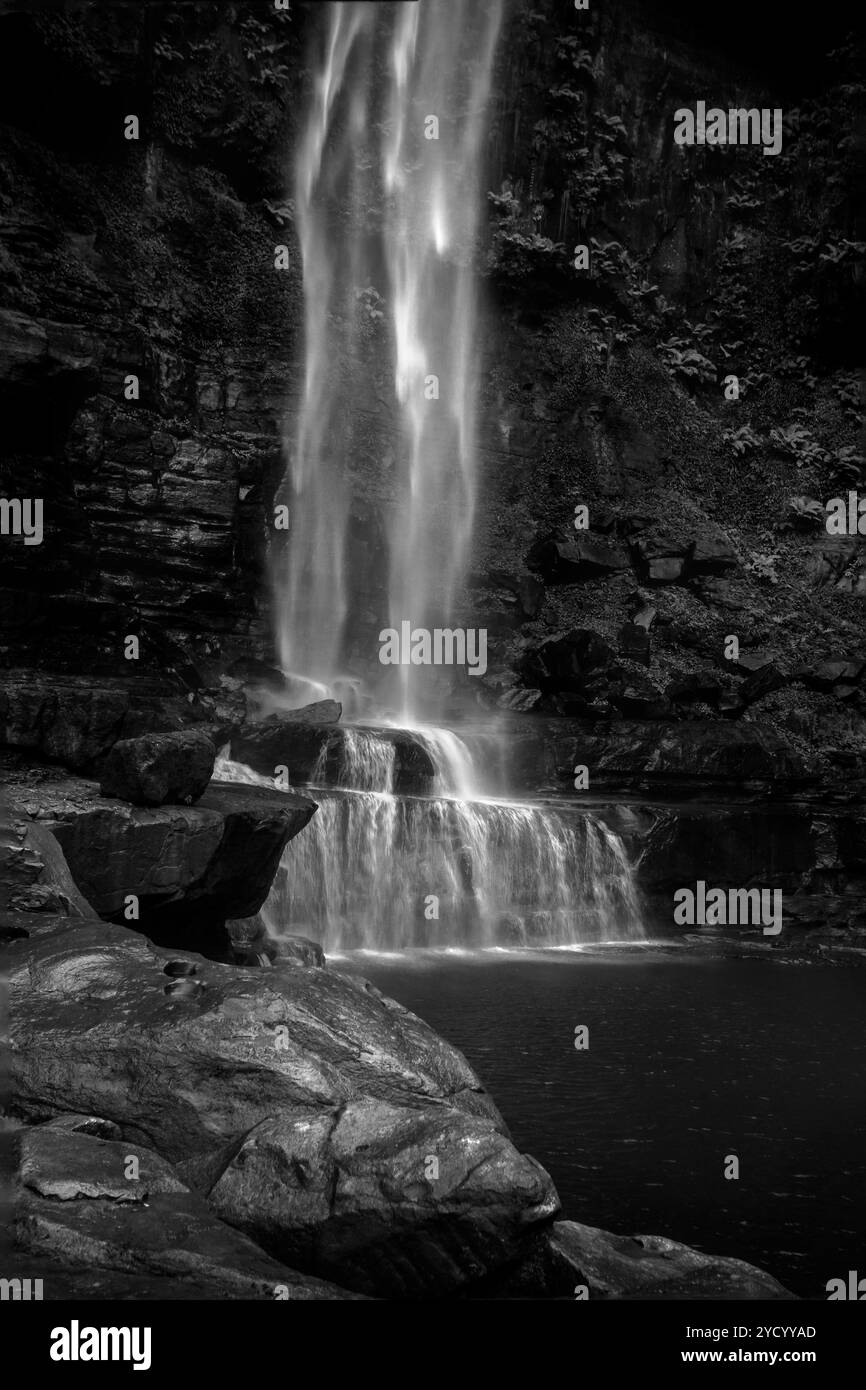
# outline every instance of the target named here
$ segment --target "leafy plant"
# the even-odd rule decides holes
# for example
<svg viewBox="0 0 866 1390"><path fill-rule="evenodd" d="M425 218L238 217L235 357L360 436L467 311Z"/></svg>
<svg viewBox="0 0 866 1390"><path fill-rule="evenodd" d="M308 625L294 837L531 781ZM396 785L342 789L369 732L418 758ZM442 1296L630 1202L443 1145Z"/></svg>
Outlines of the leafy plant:
<svg viewBox="0 0 866 1390"><path fill-rule="evenodd" d="M833 466L834 476L851 483L857 483L861 481L866 460L855 445L848 445L838 450L833 460Z"/></svg>
<svg viewBox="0 0 866 1390"><path fill-rule="evenodd" d="M527 234L514 230L500 228L495 234L487 259L487 270L493 276L507 282L513 283L527 280L540 272L561 271L565 266L565 246L535 233Z"/></svg>
<svg viewBox="0 0 866 1390"><path fill-rule="evenodd" d="M611 345L620 346L628 344L633 341L637 330L632 326L622 322L606 312L597 308L592 308L587 311L586 318L596 338L595 344L596 350L600 355L606 354Z"/></svg>
<svg viewBox="0 0 866 1390"><path fill-rule="evenodd" d="M579 37L574 36L569 36L558 39L556 46L556 55L559 59L567 61L576 71L592 76L594 60L591 53L581 45Z"/></svg>
<svg viewBox="0 0 866 1390"><path fill-rule="evenodd" d="M859 374L852 372L843 373L832 385L831 389L841 403L848 409L854 410L859 413L862 401L861 384Z"/></svg>
<svg viewBox="0 0 866 1390"><path fill-rule="evenodd" d="M371 321L383 320L385 316L384 310L385 300L372 286L368 286L363 289L355 291L355 299Z"/></svg>
<svg viewBox="0 0 866 1390"><path fill-rule="evenodd" d="M642 278L639 283L628 288L627 293L631 298L639 300L651 300L655 298L658 293L658 285L650 283L646 278Z"/></svg>
<svg viewBox="0 0 866 1390"><path fill-rule="evenodd" d="M631 259L625 247L617 241L601 242L594 238L590 238L591 256L591 266L594 273L614 277L620 277L627 276L632 266Z"/></svg>
<svg viewBox="0 0 866 1390"><path fill-rule="evenodd" d="M792 423L782 427L777 427L770 431L770 440L782 453L794 459L798 468L825 462L827 458L827 453L807 428L798 423Z"/></svg>
<svg viewBox="0 0 866 1390"><path fill-rule="evenodd" d="M717 375L716 367L709 359L682 339L675 336L658 346L658 350L662 361L672 375L703 383L714 381Z"/></svg>
<svg viewBox="0 0 866 1390"><path fill-rule="evenodd" d="M823 525L825 514L824 508L820 502L815 499L802 495L789 498L789 508L790 514L795 524L799 524L804 526L817 524Z"/></svg>
<svg viewBox="0 0 866 1390"><path fill-rule="evenodd" d="M748 452L757 449L762 443L761 438L747 423L735 430L726 430L723 435L723 440L739 458Z"/></svg>
<svg viewBox="0 0 866 1390"><path fill-rule="evenodd" d="M781 552L777 551L770 553L758 552L751 558L746 567L751 574L759 581L775 586L779 584L779 577L775 567L781 557Z"/></svg>

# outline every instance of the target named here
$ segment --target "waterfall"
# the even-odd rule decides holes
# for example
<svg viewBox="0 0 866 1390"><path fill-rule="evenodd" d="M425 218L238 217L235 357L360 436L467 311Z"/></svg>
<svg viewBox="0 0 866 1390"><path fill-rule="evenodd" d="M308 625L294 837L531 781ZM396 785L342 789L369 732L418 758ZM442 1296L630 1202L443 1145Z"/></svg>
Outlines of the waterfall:
<svg viewBox="0 0 866 1390"><path fill-rule="evenodd" d="M327 951L361 948L391 951L414 947L558 946L590 941L635 939L641 935L631 879L619 839L596 819L585 815L570 825L559 815L518 804L413 798L363 792L320 795L317 815L287 852L263 915L277 937L289 922L293 931L321 941Z"/></svg>
<svg viewBox="0 0 866 1390"><path fill-rule="evenodd" d="M630 868L620 840L593 814L516 802L490 793L508 750L501 737L460 734L423 720L439 710L449 682L428 665L383 666L378 659L380 629L448 630L459 609L476 508L477 268L487 110L504 0L408 0L404 3L336 3L329 6L296 162L294 216L301 254L305 308L303 385L286 442L289 536L273 570L278 646L289 708L329 694L341 699L350 721L366 703L366 725L343 723L333 737L326 733L307 788L319 805L313 820L287 847L263 915L272 934L307 933L329 949L559 945L642 936ZM217 776L272 785L245 767L221 758ZM410 786L427 794L400 794L400 759L409 757Z"/></svg>
<svg viewBox="0 0 866 1390"><path fill-rule="evenodd" d="M464 799L462 782L470 759L461 739L448 731L428 730L414 734L435 762L434 794L426 798L394 794L394 744L372 732L345 728L336 770L320 759L305 790L318 802L318 811L304 831L288 845L262 916L274 938L288 931L314 937L329 951L353 949L401 950L409 947L462 948L572 945L585 942L641 940L643 933L631 870L620 838L592 813L559 810L495 798ZM272 787L271 781L221 757L216 776Z"/></svg>
<svg viewBox="0 0 866 1390"><path fill-rule="evenodd" d="M494 52L503 0L409 0L405 3L333 3L296 162L294 209L304 280L305 350L303 385L293 434L286 440L287 475L281 496L289 506L288 552L276 557L274 578L280 660L298 704L327 693L348 697L360 670L376 685L379 707L391 706L407 721L436 699L439 671L409 665L391 669L378 664L378 631L406 620L427 630L449 624L471 541L475 505L476 297L474 261L483 193L483 155ZM361 636L353 601L361 577L348 569L353 499L364 487L355 470L368 475L379 466L376 488L383 533L367 541L366 605L378 609Z"/></svg>

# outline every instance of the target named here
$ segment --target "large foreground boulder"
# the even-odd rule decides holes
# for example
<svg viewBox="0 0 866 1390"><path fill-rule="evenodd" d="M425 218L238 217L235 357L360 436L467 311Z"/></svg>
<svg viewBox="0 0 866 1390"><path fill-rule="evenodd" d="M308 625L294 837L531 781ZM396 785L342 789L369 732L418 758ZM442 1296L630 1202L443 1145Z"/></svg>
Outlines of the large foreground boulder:
<svg viewBox="0 0 866 1390"><path fill-rule="evenodd" d="M68 1117L73 1123L37 1125L21 1132L19 1181L14 1226L15 1246L9 1258L25 1278L36 1260L50 1262L43 1276L43 1297L52 1297L52 1286L66 1274L103 1272L103 1297L126 1296L125 1280L132 1279L137 1297L142 1292L140 1284L158 1284L165 1299L183 1298L185 1294L211 1299L326 1300L358 1297L339 1288L281 1265L239 1232L224 1224L156 1152L125 1140L100 1138L97 1131L101 1122L88 1117Z"/></svg>
<svg viewBox="0 0 866 1390"><path fill-rule="evenodd" d="M213 742L205 733L193 729L169 733L156 733L119 741L107 756L100 771L100 791L103 796L117 797L137 805L159 806L168 803L191 804L198 801L207 788L213 774L216 752Z"/></svg>
<svg viewBox="0 0 866 1390"><path fill-rule="evenodd" d="M420 1297L452 1293L519 1259L534 1233L557 1213L559 1203L547 1173L512 1146L500 1115L463 1057L414 1016L363 981L316 967L283 966L266 972L240 971L187 954L171 956L125 928L101 924L72 925L9 945L4 953L9 984L13 1047L10 1080L13 1114L34 1123L71 1111L98 1116L119 1126L125 1143L141 1144L177 1167L182 1180L209 1198L216 1213L287 1264L365 1293Z"/></svg>

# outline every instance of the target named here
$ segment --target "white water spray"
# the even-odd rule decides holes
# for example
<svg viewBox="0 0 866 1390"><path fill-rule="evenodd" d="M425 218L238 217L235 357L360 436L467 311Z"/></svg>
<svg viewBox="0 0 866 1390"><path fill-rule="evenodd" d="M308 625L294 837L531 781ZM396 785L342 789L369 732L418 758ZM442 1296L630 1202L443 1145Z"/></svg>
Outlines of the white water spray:
<svg viewBox="0 0 866 1390"><path fill-rule="evenodd" d="M274 574L281 665L292 678L296 702L344 691L353 664L378 682L380 700L410 722L433 697L431 668L378 666L378 630L406 621L428 630L449 624L468 555L476 501L475 401L477 397L475 252L483 194L482 160L495 45L503 0L419 0L402 4L338 3L330 6L327 35L297 161L294 211L303 265L305 309L305 368L294 436L287 444L290 529L287 555ZM347 562L355 467L368 434L377 438L385 464L380 482L384 503L384 572L369 578L383 605L360 643L348 640L354 576Z"/></svg>
<svg viewBox="0 0 866 1390"><path fill-rule="evenodd" d="M434 740L425 746L434 763L436 792L430 797L396 796L394 744L385 737L343 729L340 761L329 771L324 756L314 769L306 791L319 805L310 823L288 846L262 915L273 937L288 931L314 937L329 951L351 949L547 947L586 942L642 939L640 914L628 861L620 839L598 818L492 798L466 800L453 792L467 754ZM216 776L272 787L271 781L222 758Z"/></svg>

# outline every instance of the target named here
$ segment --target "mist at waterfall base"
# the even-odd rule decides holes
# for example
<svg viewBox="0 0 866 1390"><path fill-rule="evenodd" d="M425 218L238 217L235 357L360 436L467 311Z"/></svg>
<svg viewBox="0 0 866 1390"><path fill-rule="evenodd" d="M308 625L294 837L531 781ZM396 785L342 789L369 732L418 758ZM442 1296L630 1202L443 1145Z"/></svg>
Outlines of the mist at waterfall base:
<svg viewBox="0 0 866 1390"><path fill-rule="evenodd" d="M355 970L418 1015L463 1052L495 1099L519 1148L538 1158L554 1179L566 1217L623 1234L662 1234L709 1252L754 1262L803 1298L826 1299L826 1282L862 1267L866 1240L866 1140L866 1044L861 1026L866 1000L866 972L745 960L711 960L649 944L637 949L514 955L439 956L426 954L338 959L334 968ZM577 1024L589 1027L589 1049L577 1052L572 1039ZM723 1178L727 1154L740 1157L740 1179Z"/></svg>
<svg viewBox="0 0 866 1390"><path fill-rule="evenodd" d="M386 731L341 727L335 763L327 743L303 790L319 808L303 832L288 844L261 916L275 942L286 933L312 937L329 952L350 950L467 949L570 946L582 942L641 940L643 934L631 869L621 839L594 814L482 796L474 785L475 767L467 745L451 731L431 728L400 732L425 754L434 770L429 796L396 794L396 747ZM273 786L272 782L223 756L216 769L217 778Z"/></svg>

